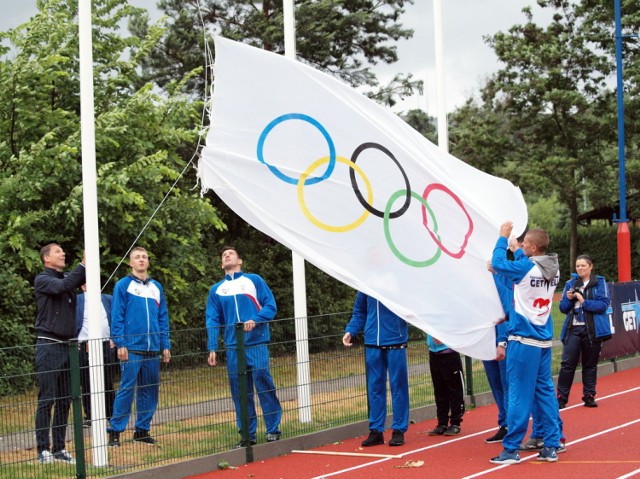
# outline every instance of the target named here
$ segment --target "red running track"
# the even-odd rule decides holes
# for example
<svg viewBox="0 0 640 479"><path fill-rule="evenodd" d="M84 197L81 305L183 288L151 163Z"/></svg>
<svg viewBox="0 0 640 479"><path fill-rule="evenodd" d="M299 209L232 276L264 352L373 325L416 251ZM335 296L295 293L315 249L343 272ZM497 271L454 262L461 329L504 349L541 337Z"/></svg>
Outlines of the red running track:
<svg viewBox="0 0 640 479"><path fill-rule="evenodd" d="M426 477L448 478L481 478L500 479L517 477L521 479L538 478L553 474L563 478L590 477L601 479L640 477L640 369L632 369L598 378L598 408L585 408L580 401L582 394L581 383L574 384L569 405L561 412L567 444L567 452L559 455L559 461L554 463L536 461L537 453L521 453L522 461L518 465L504 466L490 464L489 459L499 454L502 449L501 444L488 444L483 441L495 432L497 412L495 405L476 408L465 414L461 434L455 437L431 436L425 433L436 425L435 420L411 425L405 436L406 444L399 447L390 447L386 444L365 449L359 446L364 436L317 448L312 451L365 453L402 456L398 458L375 458L303 453L294 453L241 466L237 469L217 470L188 479L320 479L339 478L360 479L383 478L422 479ZM424 461L421 467L405 467L409 462ZM390 439L388 431L385 438Z"/></svg>

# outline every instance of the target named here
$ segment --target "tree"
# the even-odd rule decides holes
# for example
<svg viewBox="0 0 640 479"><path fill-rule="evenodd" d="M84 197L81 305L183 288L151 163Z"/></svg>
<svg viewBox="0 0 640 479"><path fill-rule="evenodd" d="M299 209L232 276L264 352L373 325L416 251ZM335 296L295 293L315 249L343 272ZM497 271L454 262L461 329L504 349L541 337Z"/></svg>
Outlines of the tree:
<svg viewBox="0 0 640 479"><path fill-rule="evenodd" d="M114 273L105 291L111 290L114 280L127 274L126 265L117 266L134 241L148 248L152 256L152 274L165 284L173 325L202 323L202 313L211 267L209 261L211 232L224 228L210 202L192 190L193 180L180 179L180 175L187 165L183 157L197 142L202 104L184 93L189 77L168 83L161 94L150 84L141 85L139 74L140 62L157 42L162 29L152 28L146 38L120 36L119 23L134 12L125 0L94 0L94 74L100 244L103 283ZM7 284L18 304L0 303L0 315L7 324L23 325L26 329L0 337L0 345L32 342L30 338L15 339L31 328L34 320L31 285L34 276L42 268L38 248L51 241L59 241L67 251L67 263L74 263L81 257L83 246L81 163L80 147L78 45L75 4L60 0L51 0L41 4L39 13L23 26L1 34L0 95L0 247ZM153 211L164 201L162 206L142 232Z"/></svg>
<svg viewBox="0 0 640 479"><path fill-rule="evenodd" d="M333 0L298 0L296 4L296 51L299 59L317 69L334 75L353 86L379 87L379 83L370 68L379 62L390 63L397 61L396 42L411 37L414 31L402 27L399 21L406 4L412 4L414 0L353 0L337 2ZM281 0L205 0L198 2L191 0L160 0L158 5L167 15L167 32L144 64L146 77L162 86L211 60L208 56L208 46L213 44L212 33L278 53L284 54L283 6ZM413 80L411 75L398 74L392 81L377 92L368 92L372 98L389 105L394 105L396 96L409 95L422 89L422 82ZM130 24L132 31L141 36L147 35L148 17L141 15ZM191 84L195 91L203 91L206 71ZM208 32L206 39L203 31Z"/></svg>
<svg viewBox="0 0 640 479"><path fill-rule="evenodd" d="M504 65L486 87L483 94L498 114L506 116L515 135L513 153L507 154L506 161L514 161L520 173L521 184L537 195L550 196L555 193L568 210L571 235L570 253L572 264L576 256L578 217L585 190L591 199L613 198L616 164L612 161L615 142L615 133L612 128L615 109L613 105L611 92L607 87L607 79L612 71L611 60L592 41L592 32L571 2L562 0L546 1L540 0L539 5L557 10L548 28L542 28L533 23L530 8L524 9L528 23L513 26L507 33L500 32L486 39Z"/></svg>
<svg viewBox="0 0 640 479"><path fill-rule="evenodd" d="M433 143L437 143L436 119L430 116L422 110L418 109L412 109L406 113L401 113L400 117L413 128Z"/></svg>

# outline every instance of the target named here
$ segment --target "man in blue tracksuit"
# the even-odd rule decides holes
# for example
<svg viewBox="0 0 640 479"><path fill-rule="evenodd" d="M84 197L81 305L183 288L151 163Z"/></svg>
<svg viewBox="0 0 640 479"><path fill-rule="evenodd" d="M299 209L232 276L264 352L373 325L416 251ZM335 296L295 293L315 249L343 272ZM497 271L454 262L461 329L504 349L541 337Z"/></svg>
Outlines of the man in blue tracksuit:
<svg viewBox="0 0 640 479"><path fill-rule="evenodd" d="M551 372L551 351L553 332L551 305L554 291L559 281L558 260L556 254L546 254L549 241L548 234L542 229L530 229L525 236L520 249L515 252L513 262L506 257L513 225L509 220L501 225L499 238L493 251L492 266L494 272L513 285L513 304L507 312L508 322L507 373L509 384L508 416L507 420L508 432L502 441L504 449L500 455L491 459L492 464L514 464L520 461L518 450L527 430L528 423L535 401L544 434L544 446L537 459L550 462L556 461L561 436L557 403Z"/></svg>
<svg viewBox="0 0 640 479"><path fill-rule="evenodd" d="M506 361L507 328L506 321L495 326L496 338L496 358L491 360L484 360L483 364L494 400L498 409L498 431L484 441L489 443L501 442L508 432L507 424L508 398L508 387Z"/></svg>
<svg viewBox="0 0 640 479"><path fill-rule="evenodd" d="M279 428L282 415L282 409L276 393L276 388L270 372L268 344L270 340L269 322L276 317L277 308L274 296L264 280L260 276L242 272L241 267L243 261L241 256L233 246L224 246L221 255L221 266L225 273L225 278L211 287L206 308L206 324L208 336L208 365L213 366L217 365L216 353L221 329L226 349L227 367L232 398L235 406L237 426L241 435L245 432L241 419L241 410L236 333L236 324L243 323L247 375L247 398L249 410L248 440L242 439L235 447L245 447L256 444L257 418L254 400L254 386L258 395L266 426L266 438L268 442L279 440L281 435Z"/></svg>
<svg viewBox="0 0 640 479"><path fill-rule="evenodd" d="M149 259L147 251L139 246L131 250L129 258L132 273L117 282L114 289L111 316L111 330L112 340L116 347L121 369L121 380L113 407L113 415L108 424L109 446L120 446L120 434L126 427L131 413L134 391L136 392L136 416L134 441L152 445L157 441L150 435L151 422L158 403L160 375L160 353L164 362L170 362L169 316L164 291L161 284L148 276Z"/></svg>
<svg viewBox="0 0 640 479"><path fill-rule="evenodd" d="M513 288L506 278L500 275L494 274L492 276L502 305L505 313L505 317L500 323L495 326L496 344L496 357L491 360L484 360L483 363L487 377L498 411L498 423L499 429L495 434L485 440L488 443L502 442L507 433L508 389L508 384L506 360L506 353L508 334L507 324L508 319L507 315L513 304ZM519 243L514 243L509 245L512 254ZM488 265L489 272L495 273L489 260ZM523 252L520 248L519 252ZM524 252L520 255L524 256Z"/></svg>
<svg viewBox="0 0 640 479"><path fill-rule="evenodd" d="M393 431L389 446L399 446L404 444L404 433L408 430L409 414L408 369L407 358L408 324L376 299L359 292L356 298L351 319L346 328L342 341L345 346L351 346L353 336L364 330L365 356L369 409L369 422L370 434L362 443L363 448L384 443L383 432L385 428L387 391L386 386L388 374L391 393L393 418L391 426Z"/></svg>

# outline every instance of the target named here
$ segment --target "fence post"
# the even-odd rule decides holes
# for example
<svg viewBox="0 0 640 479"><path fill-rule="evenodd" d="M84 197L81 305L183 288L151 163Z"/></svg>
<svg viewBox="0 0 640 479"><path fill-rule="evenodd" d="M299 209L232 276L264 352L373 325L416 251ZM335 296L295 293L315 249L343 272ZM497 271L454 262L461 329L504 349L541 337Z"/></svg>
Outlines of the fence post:
<svg viewBox="0 0 640 479"><path fill-rule="evenodd" d="M68 345L69 350L70 366L71 393L73 417L73 431L76 459L76 478L81 479L86 478L86 468L84 442L82 401L81 394L79 356L79 345L77 340L71 340Z"/></svg>
<svg viewBox="0 0 640 479"><path fill-rule="evenodd" d="M475 399L473 387L473 373L472 358L465 355L465 368L466 376L467 394L470 398L471 404L475 407Z"/></svg>
<svg viewBox="0 0 640 479"><path fill-rule="evenodd" d="M239 385L240 421L242 426L241 431L242 442L246 445L246 459L247 463L253 462L253 452L250 434L248 429L249 423L249 419L248 390L248 379L246 361L246 355L244 339L244 323L238 322L235 326L235 330L237 349L237 369Z"/></svg>

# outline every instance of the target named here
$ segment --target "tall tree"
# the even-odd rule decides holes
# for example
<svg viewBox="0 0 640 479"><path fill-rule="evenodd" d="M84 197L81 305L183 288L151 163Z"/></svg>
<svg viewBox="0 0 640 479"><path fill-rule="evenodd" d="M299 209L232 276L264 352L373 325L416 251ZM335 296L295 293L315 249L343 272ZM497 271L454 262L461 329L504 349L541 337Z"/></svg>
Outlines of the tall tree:
<svg viewBox="0 0 640 479"><path fill-rule="evenodd" d="M204 300L193 292L199 290L206 295L210 233L223 227L211 203L192 190L193 181L178 180L180 173L185 167L184 152L195 149L202 105L184 93L187 77L168 84L160 94L149 83L138 89L140 61L157 42L162 30L151 29L147 38L123 37L118 25L133 12L125 0L94 0L94 74L99 217L102 278L106 281L174 183L176 187L137 241L153 253L152 272L166 285L174 324L189 323L196 317L200 324ZM3 258L3 271L14 278L5 281L15 299L33 298L29 289L34 275L42 268L38 249L51 240L59 241L68 252L68 262L75 262L81 255L83 243L78 42L76 4L60 0L39 3L40 11L25 25L1 34L2 46L0 68L0 254ZM32 326L34 318L32 304L8 307L0 301L0 315L4 322ZM128 273L126 263L118 269L106 290L111 290L114 280ZM2 334L0 340L17 341Z"/></svg>
<svg viewBox="0 0 640 479"><path fill-rule="evenodd" d="M390 64L398 60L396 42L413 36L413 31L403 27L399 21L407 4L412 4L414 0L297 0L296 5L296 50L299 59L319 70L333 74L352 86L378 87L379 83L370 67L380 62ZM217 34L277 53L284 54L283 4L282 0L160 0L157 6L167 14L167 32L144 64L147 77L162 86L174 79L203 65L208 45L213 45L211 34ZM368 95L386 104L393 105L397 97L410 94L422 88L422 82L413 80L411 74L398 74L390 83ZM143 15L131 22L130 27L137 35L145 36L148 28L148 18ZM192 84L197 91L201 91L205 78L205 72Z"/></svg>
<svg viewBox="0 0 640 479"><path fill-rule="evenodd" d="M484 90L484 97L498 113L506 116L516 136L514 144L516 148L507 158L515 159L523 184L535 189L536 194L550 196L555 193L568 210L571 235L570 255L572 264L576 256L578 217L586 193L589 203L605 198L612 199L616 184L615 141L613 96L607 84L612 68L611 58L597 48L592 39L592 31L580 16L573 2L561 0L538 0L539 5L556 10L552 21L545 29L534 23L530 8L523 9L528 22L511 27L507 33L500 32L486 39L504 65Z"/></svg>

